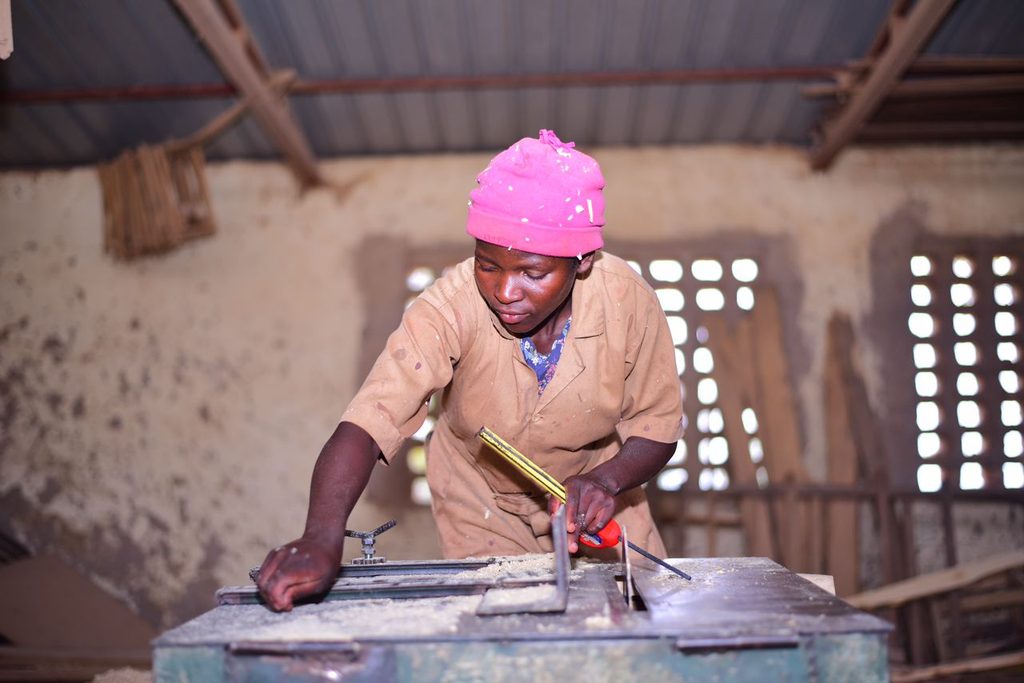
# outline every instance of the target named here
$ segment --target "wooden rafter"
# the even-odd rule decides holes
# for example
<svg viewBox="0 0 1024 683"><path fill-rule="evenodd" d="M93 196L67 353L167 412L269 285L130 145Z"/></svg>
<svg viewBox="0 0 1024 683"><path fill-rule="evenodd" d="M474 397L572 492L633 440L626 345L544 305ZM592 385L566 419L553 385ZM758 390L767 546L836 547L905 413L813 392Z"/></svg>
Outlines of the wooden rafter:
<svg viewBox="0 0 1024 683"><path fill-rule="evenodd" d="M276 90L266 63L252 39L241 14L233 0L175 0L176 4L205 44L225 75L238 91L253 115L276 147L284 154L290 167L304 187L323 183L311 148L288 107L287 102Z"/></svg>
<svg viewBox="0 0 1024 683"><path fill-rule="evenodd" d="M1015 73L988 75L977 75L935 78L925 78L903 81L895 85L886 96L890 99L947 96L969 96L996 93L1017 93L1024 92L1024 70L1020 73ZM836 84L808 86L802 90L802 94L809 97L835 97L845 101L851 94L850 88Z"/></svg>
<svg viewBox="0 0 1024 683"><path fill-rule="evenodd" d="M165 144L170 151L179 151L206 144L232 126L245 114L248 109L246 100L242 99L221 113L196 132L183 139L171 141ZM270 83L276 92L285 93L295 80L297 74L292 70L283 70L273 74L270 79Z"/></svg>
<svg viewBox="0 0 1024 683"><path fill-rule="evenodd" d="M973 56L924 54L918 57L907 67L905 74L914 76L933 75L947 76L957 74L983 74L1016 73L1024 72L1024 58L1009 56L993 56L981 55ZM867 59L849 61L846 66L850 71L864 72L870 69L872 61Z"/></svg>
<svg viewBox="0 0 1024 683"><path fill-rule="evenodd" d="M912 63L953 6L957 0L921 0L912 4L906 0L896 0L891 12L869 51L870 68L850 83L848 100L836 115L823 124L817 144L811 150L810 157L812 168L825 169L844 146L856 136Z"/></svg>
<svg viewBox="0 0 1024 683"><path fill-rule="evenodd" d="M913 138L917 140L962 140L969 136L973 139L985 139L1000 140L1024 138L1024 121L922 121L920 122L879 122L867 124L861 131L858 138L866 142L896 142Z"/></svg>

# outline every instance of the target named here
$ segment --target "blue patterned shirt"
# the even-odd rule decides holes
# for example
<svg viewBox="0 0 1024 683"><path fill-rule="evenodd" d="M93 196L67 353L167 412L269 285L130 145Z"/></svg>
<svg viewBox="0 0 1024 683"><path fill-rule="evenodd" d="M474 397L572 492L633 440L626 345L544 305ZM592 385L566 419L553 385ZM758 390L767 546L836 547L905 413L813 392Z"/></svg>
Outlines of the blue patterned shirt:
<svg viewBox="0 0 1024 683"><path fill-rule="evenodd" d="M538 381L538 394L542 394L546 387L554 376L561 352L571 324L571 315L567 320L558 339L554 341L550 351L547 355L541 354L530 338L524 337L519 340L525 361L536 373Z"/></svg>

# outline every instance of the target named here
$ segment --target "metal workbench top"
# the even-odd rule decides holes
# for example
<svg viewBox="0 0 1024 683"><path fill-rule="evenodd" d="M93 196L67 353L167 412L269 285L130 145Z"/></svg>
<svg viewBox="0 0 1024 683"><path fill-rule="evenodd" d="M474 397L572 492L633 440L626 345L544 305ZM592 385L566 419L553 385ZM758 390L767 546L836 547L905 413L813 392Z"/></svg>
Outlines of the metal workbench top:
<svg viewBox="0 0 1024 683"><path fill-rule="evenodd" d="M373 597L374 581L364 580L369 599L349 599L301 605L287 613L276 613L259 604L221 606L169 632L156 641L157 646L209 644L240 641L291 642L306 640L331 641L487 640L491 639L649 637L691 638L697 641L740 639L749 642L772 642L805 634L889 631L889 624L857 610L772 561L764 558L690 558L669 560L694 577L690 583L664 570L633 567L634 581L647 609L638 612L625 604L614 579L618 564L576 562L570 574L570 597L564 614L517 614L481 617L474 613L482 595L476 594L397 599ZM444 578L444 584L455 594L459 586L478 585L480 572L466 571ZM521 561L533 571L516 573L517 558L506 558L506 579L542 578L536 570L536 563ZM402 574L405 586L416 578Z"/></svg>
<svg viewBox="0 0 1024 683"><path fill-rule="evenodd" d="M399 563L372 573L341 577L326 601L296 606L290 613L274 613L260 603L251 586L221 593L222 600L252 604L224 604L165 634L154 643L156 681L244 680L463 681L667 680L792 681L814 680L887 681L886 640L891 627L887 623L855 609L792 572L765 558L688 558L669 561L694 577L690 583L665 570L633 565L631 578L640 598L629 604L623 599L621 565L575 560L569 575L564 612L487 615L481 606L502 596L515 602L517 592L528 602L554 589L552 556L529 556L514 558L490 558L470 569L421 574L403 571Z"/></svg>

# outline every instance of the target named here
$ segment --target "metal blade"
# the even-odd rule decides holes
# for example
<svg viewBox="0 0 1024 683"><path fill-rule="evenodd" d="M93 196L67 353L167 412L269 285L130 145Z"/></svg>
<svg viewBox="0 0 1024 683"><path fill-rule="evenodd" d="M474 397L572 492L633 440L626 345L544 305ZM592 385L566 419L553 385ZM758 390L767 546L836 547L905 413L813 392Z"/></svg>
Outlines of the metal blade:
<svg viewBox="0 0 1024 683"><path fill-rule="evenodd" d="M691 576L645 550L631 542L627 541L628 547L650 560L667 569L681 577L689 581L693 579Z"/></svg>

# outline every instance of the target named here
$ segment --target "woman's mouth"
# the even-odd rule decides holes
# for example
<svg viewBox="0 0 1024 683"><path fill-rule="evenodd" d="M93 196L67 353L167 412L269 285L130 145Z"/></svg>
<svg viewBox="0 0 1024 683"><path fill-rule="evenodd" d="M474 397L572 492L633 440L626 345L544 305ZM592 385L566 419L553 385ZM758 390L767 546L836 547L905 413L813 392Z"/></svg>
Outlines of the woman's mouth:
<svg viewBox="0 0 1024 683"><path fill-rule="evenodd" d="M505 325L514 325L520 323L528 317L528 314L524 313L517 313L500 311L496 311L499 318Z"/></svg>

